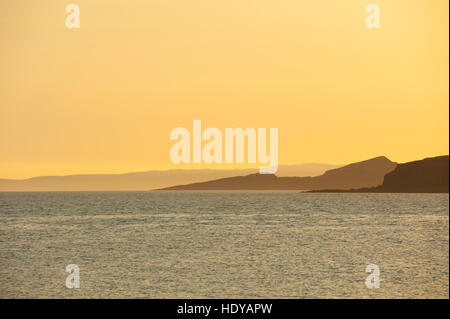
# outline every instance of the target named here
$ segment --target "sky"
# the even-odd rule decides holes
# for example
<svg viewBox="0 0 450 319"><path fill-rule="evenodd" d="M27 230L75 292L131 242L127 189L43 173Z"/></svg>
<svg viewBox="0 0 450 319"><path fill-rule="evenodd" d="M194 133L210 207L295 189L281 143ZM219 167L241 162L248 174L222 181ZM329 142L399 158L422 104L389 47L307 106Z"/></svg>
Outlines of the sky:
<svg viewBox="0 0 450 319"><path fill-rule="evenodd" d="M345 164L383 155L396 162L404 162L449 153L449 27L449 4L447 0L310 0L135 0L82 0L64 1L0 0L0 178L27 178L32 176L92 173L116 173L176 168L223 168L256 167L248 164L172 164L169 151L175 142L168 139L173 128L184 127L192 132L193 119L202 120L202 127L233 128L279 128L279 164L322 163ZM67 29L65 6L74 2L80 7L80 29ZM366 28L366 6L369 2L380 6L380 29Z"/></svg>

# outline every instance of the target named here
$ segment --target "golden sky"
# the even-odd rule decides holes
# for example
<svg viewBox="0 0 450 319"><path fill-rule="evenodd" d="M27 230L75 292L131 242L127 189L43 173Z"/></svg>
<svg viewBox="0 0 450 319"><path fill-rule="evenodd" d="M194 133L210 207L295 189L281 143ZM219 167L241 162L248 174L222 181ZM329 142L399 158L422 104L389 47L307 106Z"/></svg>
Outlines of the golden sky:
<svg viewBox="0 0 450 319"><path fill-rule="evenodd" d="M206 165L175 165L170 162L169 152L174 142L169 140L171 129L186 126L192 133L192 120L201 119L203 127L279 128L279 164L292 164L312 162L347 163L384 155L395 161L402 162L448 153L449 111L449 15L448 0L203 0L110 0L44 0L0 0L0 178L24 178L39 175L59 175L77 173L113 173L157 169L210 167ZM76 2L80 8L81 29L66 29L65 5ZM378 4L381 11L381 29L367 29L365 6L370 3ZM232 164L223 164L218 168L233 168Z"/></svg>

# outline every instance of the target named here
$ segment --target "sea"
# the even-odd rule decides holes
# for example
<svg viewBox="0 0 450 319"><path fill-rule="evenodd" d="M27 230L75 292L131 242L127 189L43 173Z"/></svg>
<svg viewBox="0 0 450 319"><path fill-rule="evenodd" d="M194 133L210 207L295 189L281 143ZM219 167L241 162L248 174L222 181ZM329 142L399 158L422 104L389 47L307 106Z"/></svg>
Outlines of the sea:
<svg viewBox="0 0 450 319"><path fill-rule="evenodd" d="M449 194L373 194L282 192L233 192L143 191L139 192L20 192L0 193L0 298L449 298ZM67 282L70 275L69 284L78 280L79 288L70 287ZM65 268L69 265L76 265L77 271Z"/></svg>

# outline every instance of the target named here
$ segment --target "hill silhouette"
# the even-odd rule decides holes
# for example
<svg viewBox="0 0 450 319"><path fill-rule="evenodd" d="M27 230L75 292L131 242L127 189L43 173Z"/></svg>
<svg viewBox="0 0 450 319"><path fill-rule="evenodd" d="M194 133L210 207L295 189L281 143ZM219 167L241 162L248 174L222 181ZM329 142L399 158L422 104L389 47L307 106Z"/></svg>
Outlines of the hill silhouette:
<svg viewBox="0 0 450 319"><path fill-rule="evenodd" d="M372 192L389 192L393 193L397 192L406 193L449 193L449 155L431 158L428 158L421 160L399 164L394 171L388 173L385 177L382 185L369 190ZM361 189L360 191L369 191L367 190Z"/></svg>
<svg viewBox="0 0 450 319"><path fill-rule="evenodd" d="M363 192L374 193L449 193L449 156L445 155L421 160L398 164L396 168L385 176L382 185L375 187L346 190L342 189L330 189L316 190L316 192L352 192L359 193Z"/></svg>
<svg viewBox="0 0 450 319"><path fill-rule="evenodd" d="M258 173L258 168L253 169L177 169L156 171L136 172L121 174L86 174L59 176L40 176L21 180L11 179L0 179L0 191L96 191L149 190L181 184L200 182L216 179L249 174ZM282 176L315 176L323 174L327 170L342 166L338 165L317 163L306 163L308 164L288 165L283 165L279 166L278 173Z"/></svg>
<svg viewBox="0 0 450 319"><path fill-rule="evenodd" d="M445 192L449 193L449 156L447 155L410 162L398 165L395 170L387 174L382 185L376 188L377 191L388 192L431 192L436 193Z"/></svg>
<svg viewBox="0 0 450 319"><path fill-rule="evenodd" d="M381 185L384 176L395 168L396 164L384 156L380 156L372 159L347 165L339 168L328 170L322 175L314 177L279 177L274 175L258 174L253 174L245 176L239 176L219 179L205 182L174 186L161 189L162 190L315 190L335 188L344 189L371 187Z"/></svg>

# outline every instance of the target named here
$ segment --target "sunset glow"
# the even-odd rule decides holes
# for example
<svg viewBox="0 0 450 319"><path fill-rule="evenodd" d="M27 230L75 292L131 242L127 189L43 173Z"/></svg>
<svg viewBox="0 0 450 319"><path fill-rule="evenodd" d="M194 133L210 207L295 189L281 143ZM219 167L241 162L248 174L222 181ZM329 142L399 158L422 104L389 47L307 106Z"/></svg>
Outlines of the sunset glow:
<svg viewBox="0 0 450 319"><path fill-rule="evenodd" d="M338 1L260 0L189 0L113 1L79 0L81 28L68 30L65 26L65 2L56 0L36 1L0 1L0 178L25 178L40 175L57 175L87 173L114 173L175 168L219 168L260 167L256 164L173 164L170 160L170 131L177 127L191 127L193 119L201 120L205 127L279 128L279 164L294 164L314 162L344 164L383 155L396 162L404 162L448 153L449 109L449 66L448 1L377 0L381 11L381 29L368 29L365 24L367 1Z"/></svg>

